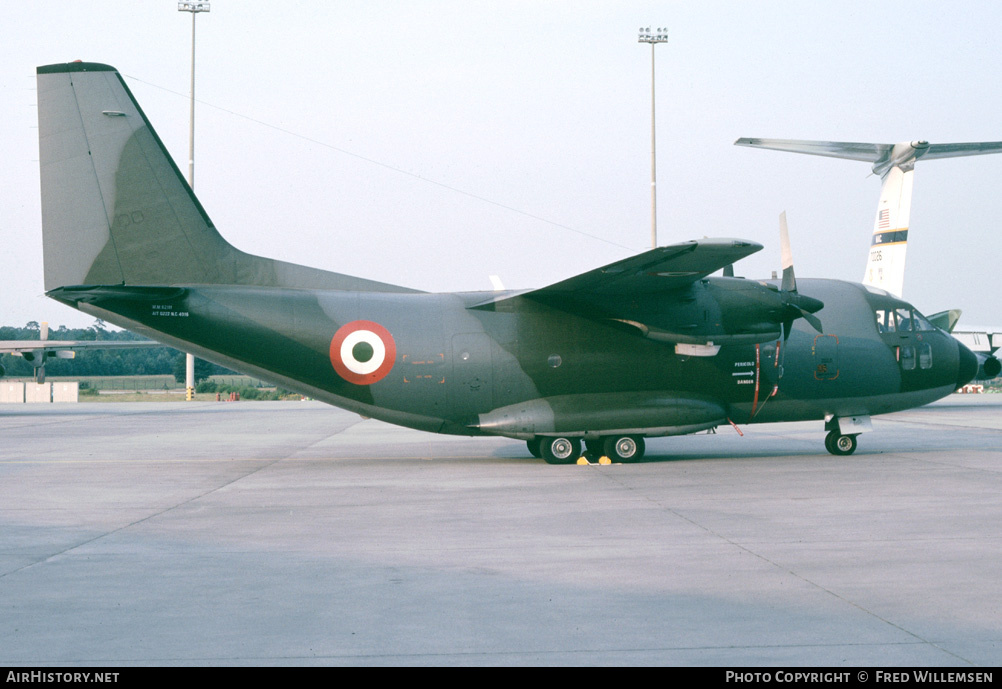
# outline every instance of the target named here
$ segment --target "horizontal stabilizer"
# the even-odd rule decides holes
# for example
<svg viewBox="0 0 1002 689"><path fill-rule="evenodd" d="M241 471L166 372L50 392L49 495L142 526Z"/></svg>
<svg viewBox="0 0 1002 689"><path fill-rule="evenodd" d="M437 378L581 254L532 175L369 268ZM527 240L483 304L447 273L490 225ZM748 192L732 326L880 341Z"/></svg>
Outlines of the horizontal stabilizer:
<svg viewBox="0 0 1002 689"><path fill-rule="evenodd" d="M875 162L888 154L893 147L893 144L884 144L780 139L761 138L738 138L735 145L840 158L871 162Z"/></svg>
<svg viewBox="0 0 1002 689"><path fill-rule="evenodd" d="M898 296L903 294L905 262L913 184L914 166L917 161L988 154L1002 152L1002 141L932 144L927 141L902 142L894 144L751 138L739 138L734 145L870 162L872 172L881 178L882 186L863 283L889 292Z"/></svg>
<svg viewBox="0 0 1002 689"><path fill-rule="evenodd" d="M81 302L90 303L101 300L136 301L146 302L167 301L184 297L187 293L186 288L176 287L152 287L115 285L101 286L77 285L57 288L47 292L47 296L62 302L73 304Z"/></svg>
<svg viewBox="0 0 1002 689"><path fill-rule="evenodd" d="M997 153L1002 151L1002 141L931 144L926 141L915 141L892 144L757 138L739 138L734 145L870 162L874 173L883 177L894 165L906 169L919 159L939 159Z"/></svg>

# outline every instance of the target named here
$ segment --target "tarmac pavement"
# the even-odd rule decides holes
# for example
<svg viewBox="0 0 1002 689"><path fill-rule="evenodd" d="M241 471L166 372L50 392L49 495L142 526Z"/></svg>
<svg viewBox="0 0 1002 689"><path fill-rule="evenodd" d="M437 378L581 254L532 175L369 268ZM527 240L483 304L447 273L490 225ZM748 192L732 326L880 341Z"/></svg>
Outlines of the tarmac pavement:
<svg viewBox="0 0 1002 689"><path fill-rule="evenodd" d="M861 436L856 454L837 458L824 452L822 422L743 426L744 438L723 427L715 434L648 440L648 459L633 465L551 466L530 457L523 442L437 436L387 425L315 402L0 405L0 664L9 665L672 665L993 666L1002 658L1002 395L956 395L926 408L874 418L874 432Z"/></svg>

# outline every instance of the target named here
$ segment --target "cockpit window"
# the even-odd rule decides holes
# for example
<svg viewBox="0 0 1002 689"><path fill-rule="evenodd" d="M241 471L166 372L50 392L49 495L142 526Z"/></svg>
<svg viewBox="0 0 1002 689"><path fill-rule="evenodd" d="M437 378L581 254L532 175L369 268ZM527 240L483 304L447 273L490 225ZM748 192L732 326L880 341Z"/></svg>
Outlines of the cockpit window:
<svg viewBox="0 0 1002 689"><path fill-rule="evenodd" d="M890 310L878 309L875 312L878 332L883 333L892 333L896 331L896 320L894 311Z"/></svg>
<svg viewBox="0 0 1002 689"><path fill-rule="evenodd" d="M925 317L916 310L913 310L913 320L916 331L930 331L937 329Z"/></svg>
<svg viewBox="0 0 1002 689"><path fill-rule="evenodd" d="M898 308L895 313L897 318L898 332L906 332L912 330L912 323L911 310L907 308Z"/></svg>
<svg viewBox="0 0 1002 689"><path fill-rule="evenodd" d="M937 329L921 314L913 309L903 307L895 309L875 309L875 315L878 332L885 333L920 331L929 331Z"/></svg>

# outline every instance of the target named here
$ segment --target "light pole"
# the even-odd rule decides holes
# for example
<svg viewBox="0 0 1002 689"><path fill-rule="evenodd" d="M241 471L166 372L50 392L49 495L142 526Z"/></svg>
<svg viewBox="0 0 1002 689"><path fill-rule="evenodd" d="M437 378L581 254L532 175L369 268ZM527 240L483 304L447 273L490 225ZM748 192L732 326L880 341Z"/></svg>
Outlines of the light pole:
<svg viewBox="0 0 1002 689"><path fill-rule="evenodd" d="M654 49L656 44L667 42L667 28L657 28L656 33L652 33L650 27L645 28L640 27L638 42L651 44L651 243L652 249L657 247L656 206L656 147L655 124L655 53Z"/></svg>
<svg viewBox="0 0 1002 689"><path fill-rule="evenodd" d="M194 186L194 129L195 87L195 21L197 13L210 11L210 1L178 1L178 12L190 12L192 17L190 104L188 184L193 190ZM186 399L190 401L194 399L195 378L194 373L194 356L186 352Z"/></svg>

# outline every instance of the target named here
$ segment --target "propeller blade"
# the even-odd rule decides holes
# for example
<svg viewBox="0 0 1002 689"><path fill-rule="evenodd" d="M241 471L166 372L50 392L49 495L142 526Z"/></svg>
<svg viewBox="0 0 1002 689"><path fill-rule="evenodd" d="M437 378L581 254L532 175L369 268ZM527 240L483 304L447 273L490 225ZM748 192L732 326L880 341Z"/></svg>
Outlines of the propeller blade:
<svg viewBox="0 0 1002 689"><path fill-rule="evenodd" d="M793 266L792 252L790 243L786 215L784 210L780 215L780 230L781 252L782 278L781 290L796 293L797 289L795 276Z"/></svg>
<svg viewBox="0 0 1002 689"><path fill-rule="evenodd" d="M819 333L823 334L823 329L821 321L815 316L805 310L801 310L801 316Z"/></svg>
<svg viewBox="0 0 1002 689"><path fill-rule="evenodd" d="M804 318L818 333L823 333L821 321L812 314L822 309L825 305L821 301L805 295L798 294L793 262L786 215L785 210L779 216L782 266L783 271L781 287L781 292L787 317L783 321L783 337L784 341L789 338L794 320L798 318Z"/></svg>

